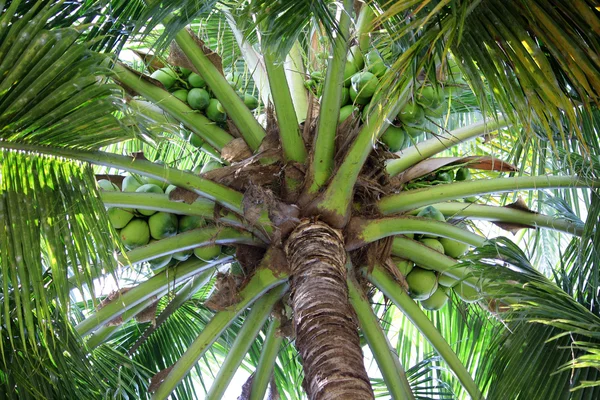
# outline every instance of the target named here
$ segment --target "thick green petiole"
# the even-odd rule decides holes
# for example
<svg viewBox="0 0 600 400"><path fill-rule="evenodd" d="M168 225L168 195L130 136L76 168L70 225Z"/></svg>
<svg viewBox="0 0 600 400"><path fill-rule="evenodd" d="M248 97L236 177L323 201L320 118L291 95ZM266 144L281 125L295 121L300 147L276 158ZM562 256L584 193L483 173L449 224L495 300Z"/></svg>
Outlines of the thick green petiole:
<svg viewBox="0 0 600 400"><path fill-rule="evenodd" d="M446 202L431 205L434 207L448 218L466 218L474 220L482 220L529 226L537 228L547 228L579 236L583 234L583 226L567 219L541 214L535 212L506 207L493 206L459 202ZM414 216L422 209L418 209L411 212Z"/></svg>
<svg viewBox="0 0 600 400"><path fill-rule="evenodd" d="M294 106L289 88L287 82L282 62L278 62L274 54L267 51L264 54L264 59L276 113L281 143L286 161L304 163L307 153L303 139L301 135Z"/></svg>
<svg viewBox="0 0 600 400"><path fill-rule="evenodd" d="M220 128L212 121L200 113L193 110L189 106L172 95L167 91L162 89L137 75L118 62L113 68L114 73L113 78L151 101L176 119L184 124L193 132L201 137L208 143L215 148L220 151L234 138L224 130Z"/></svg>
<svg viewBox="0 0 600 400"><path fill-rule="evenodd" d="M157 317L151 327L148 327L140 337L136 341L128 351L128 354L134 354L139 347L177 310L197 292L209 283L215 271L211 270L208 270L191 278L178 290L176 295L172 299L167 306Z"/></svg>
<svg viewBox="0 0 600 400"><path fill-rule="evenodd" d="M314 213L320 213L328 223L337 228L341 228L345 226L350 215L349 211L353 196L355 184L366 160L381 133L389 126L388 116L397 114L405 102L392 100L385 104L377 104L370 113L369 117L351 146L342 163L324 192L318 199ZM407 90L406 88L398 98L406 98Z"/></svg>
<svg viewBox="0 0 600 400"><path fill-rule="evenodd" d="M390 236L409 233L430 234L438 236L450 238L474 246L481 246L486 243L486 239L476 234L447 223L430 219L408 216L403 216L369 220L358 218L353 218L347 227L346 244L346 250L354 250L367 244L381 239Z"/></svg>
<svg viewBox="0 0 600 400"><path fill-rule="evenodd" d="M458 261L450 257L436 251L417 241L403 237L394 237L392 244L392 254L399 257L413 261L416 264L441 273L459 281L463 281L466 284L474 288L478 289L482 286L477 283L477 279L471 276L473 271L467 268L458 266Z"/></svg>
<svg viewBox="0 0 600 400"><path fill-rule="evenodd" d="M254 376L249 400L263 400L273 372L275 362L284 336L278 331L281 325L281 322L279 318L275 316L272 319L261 349L261 354Z"/></svg>
<svg viewBox="0 0 600 400"><path fill-rule="evenodd" d="M171 286L176 285L195 275L200 273L211 267L230 261L233 257L223 257L208 263L195 259L184 262L175 267L162 272L142 283L120 296L117 301L112 302L96 312L74 327L79 335L85 336L91 333L114 318L119 316L129 309L154 296Z"/></svg>
<svg viewBox="0 0 600 400"><path fill-rule="evenodd" d="M88 338L85 343L88 349L92 350L105 342L117 332L121 327L121 325L109 326L105 325L93 332ZM155 300L154 298L150 298L139 304L129 309L121 314L123 324L129 321L146 308L150 306ZM162 297L167 291L158 294L157 298Z"/></svg>
<svg viewBox="0 0 600 400"><path fill-rule="evenodd" d="M288 284L283 284L274 288L255 302L251 311L245 319L242 327L238 333L235 340L228 350L228 354L225 360L221 365L217 375L206 398L211 399L221 399L230 382L243 360L259 332L265 323L275 304L283 295L288 288Z"/></svg>
<svg viewBox="0 0 600 400"><path fill-rule="evenodd" d="M447 133L442 134L399 152L400 158L387 161L386 170L390 176L394 176L404 171L417 163L460 143L468 140L510 125L508 121L503 118L499 118L495 121L483 122L451 131Z"/></svg>
<svg viewBox="0 0 600 400"><path fill-rule="evenodd" d="M228 115L232 120L242 135L246 142L253 151L257 150L265 136L265 132L254 116L217 68L205 54L203 50L195 41L190 31L183 29L176 35L175 40L187 57L207 83L210 88L225 109Z"/></svg>
<svg viewBox="0 0 600 400"><path fill-rule="evenodd" d="M215 203L209 199L199 198L191 204L183 202L169 200L169 196L165 194L151 193L119 192L100 192L101 198L106 207L113 207L132 208L148 210L153 210L181 215L193 215L200 216L208 220L215 220ZM229 213L224 213L218 216L218 221L234 226L247 229L237 214Z"/></svg>
<svg viewBox="0 0 600 400"><path fill-rule="evenodd" d="M307 193L315 195L327 181L333 172L334 164L335 143L343 84L344 72L347 56L350 21L353 5L353 0L344 0L343 7L339 23L339 32L333 43L333 56L329 62L325 79L315 142L313 149L313 156L309 167Z"/></svg>
<svg viewBox="0 0 600 400"><path fill-rule="evenodd" d="M427 316L420 308L417 304L393 278L379 266L375 266L372 272L367 276L368 280L386 295L411 321L429 342L448 365L472 399L479 400L484 398L477 385L473 380L469 372L465 367L447 342Z"/></svg>
<svg viewBox="0 0 600 400"><path fill-rule="evenodd" d="M368 344L372 351L380 371L386 384L386 387L393 399L413 399L415 398L407 379L405 371L397 355L383 331L377 317L373 312L371 305L366 298L359 285L351 277L347 279L348 285L348 294L350 302L355 311L358 318L360 328L363 333Z"/></svg>
<svg viewBox="0 0 600 400"><path fill-rule="evenodd" d="M0 141L0 148L15 150L29 151L41 154L47 154L91 163L125 170L148 177L157 179L189 190L199 195L214 201L222 205L226 208L239 214L243 215L242 194L234 190L187 172L131 157L99 151L91 151L32 145Z"/></svg>
<svg viewBox="0 0 600 400"><path fill-rule="evenodd" d="M582 187L580 188L600 187L600 181L592 181L574 176L534 176L530 177L522 177L485 179L460 182L407 191L385 197L378 202L378 209L382 214L387 215L409 211L424 206L444 201L452 200L480 194L508 192L523 190L531 190Z"/></svg>
<svg viewBox="0 0 600 400"><path fill-rule="evenodd" d="M134 249L118 257L119 262L123 264L143 262L178 252L215 244L235 244L259 245L262 243L248 233L233 228L225 227L215 227L209 228L203 227L182 233L176 235L168 238L162 239Z"/></svg>
<svg viewBox="0 0 600 400"><path fill-rule="evenodd" d="M239 294L240 301L234 305L216 314L182 356L172 367L170 371L152 397L153 400L163 400L167 398L181 381L185 377L206 351L217 339L230 324L251 304L269 290L285 282L289 277L282 273L275 274L273 270L266 268L259 268L244 288Z"/></svg>

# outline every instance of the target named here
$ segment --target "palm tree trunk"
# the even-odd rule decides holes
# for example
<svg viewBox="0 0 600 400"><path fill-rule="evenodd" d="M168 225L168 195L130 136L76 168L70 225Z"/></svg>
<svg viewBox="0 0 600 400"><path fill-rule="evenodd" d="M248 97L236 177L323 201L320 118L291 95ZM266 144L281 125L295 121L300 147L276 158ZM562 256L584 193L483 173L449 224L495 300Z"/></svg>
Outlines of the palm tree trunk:
<svg viewBox="0 0 600 400"><path fill-rule="evenodd" d="M331 399L373 399L374 397L364 365L355 317L349 302L346 281L346 253L341 233L320 222L303 221L292 233L285 246L287 258L292 270L291 291L292 295L291 300L294 313L294 325L296 332L296 346L301 356L305 375L304 386L310 399L326 400Z"/></svg>

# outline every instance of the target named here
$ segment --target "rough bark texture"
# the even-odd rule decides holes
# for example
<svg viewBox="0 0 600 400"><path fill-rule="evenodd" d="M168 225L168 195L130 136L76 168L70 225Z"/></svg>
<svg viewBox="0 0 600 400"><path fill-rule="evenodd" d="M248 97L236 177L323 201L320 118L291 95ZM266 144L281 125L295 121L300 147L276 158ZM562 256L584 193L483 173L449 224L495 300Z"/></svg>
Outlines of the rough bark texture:
<svg viewBox="0 0 600 400"><path fill-rule="evenodd" d="M288 261L292 269L292 295L291 300L294 313L294 322L296 333L296 346L301 356L305 375L304 385L310 400L349 399L373 399L374 397L364 365L357 327L353 311L349 303L346 281L346 253L341 233L320 222L303 221L292 233L288 239L285 248Z"/></svg>

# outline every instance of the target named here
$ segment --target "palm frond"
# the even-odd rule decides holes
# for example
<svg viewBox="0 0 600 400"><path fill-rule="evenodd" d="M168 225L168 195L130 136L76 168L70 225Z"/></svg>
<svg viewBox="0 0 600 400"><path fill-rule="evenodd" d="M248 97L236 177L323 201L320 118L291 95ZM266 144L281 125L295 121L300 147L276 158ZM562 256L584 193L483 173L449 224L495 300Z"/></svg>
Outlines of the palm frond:
<svg viewBox="0 0 600 400"><path fill-rule="evenodd" d="M37 336L38 342L33 347L26 336L15 336L9 339L6 335L18 330L17 321L13 318L8 322L12 324L2 331L2 342L6 343L10 340L15 341L15 351L5 346L2 350L2 363L0 367L0 389L3 395L13 398L25 399L76 398L94 399L107 398L124 399L137 396L141 388L132 378L137 375L147 377L147 372L136 363L108 348L102 348L88 355L82 341L74 332L68 320L64 320L62 313L55 309L52 312L54 333L48 334L43 321L34 316L34 331L28 331L29 336ZM114 368L120 365L128 368Z"/></svg>
<svg viewBox="0 0 600 400"><path fill-rule="evenodd" d="M598 330L600 319L596 312L592 312L534 269L520 249L505 239L495 239L492 244L477 249L467 257L465 262L483 273L489 281L484 288L486 295L498 302L505 302L511 310L501 315L507 324L508 330L501 332L493 343L494 354L489 354L488 367L479 369L482 379L490 384L489 398L495 399L506 398L570 398L569 392L582 384L581 380L595 374L595 370L589 370L592 361L597 358L593 349L600 349L600 337ZM598 386L588 385L578 395L597 397ZM579 350L577 343L586 342Z"/></svg>
<svg viewBox="0 0 600 400"><path fill-rule="evenodd" d="M478 97L482 110L494 110L496 102L511 118L517 118L528 128L523 132L530 137L534 126L543 129L543 137L554 148L558 142L564 143L576 136L585 149L584 138L578 130L571 132L562 128L562 121L566 120L573 126L577 125L577 107L581 105L588 113L599 93L600 64L597 55L598 40L593 31L600 21L596 12L588 2L578 1L576 6L568 6L560 2L520 1L507 3L499 0L484 0L476 2L450 0L442 2L416 1L382 2L383 19L394 40L405 48L404 54L394 65L395 72L411 71L417 73L423 71L426 80L435 82L445 74L446 55L450 52L455 56L457 65L449 69L455 73L458 67ZM486 96L486 92L492 93L491 103Z"/></svg>
<svg viewBox="0 0 600 400"><path fill-rule="evenodd" d="M300 35L307 27L312 20L324 33L332 38L334 33L339 31L339 27L335 17L335 0L320 1L306 0L279 2L273 2L269 0L252 0L235 14L239 22L245 21L245 25L239 25L249 35L253 33L256 27L260 27L262 33L261 42L263 48L268 48L280 55L287 54Z"/></svg>

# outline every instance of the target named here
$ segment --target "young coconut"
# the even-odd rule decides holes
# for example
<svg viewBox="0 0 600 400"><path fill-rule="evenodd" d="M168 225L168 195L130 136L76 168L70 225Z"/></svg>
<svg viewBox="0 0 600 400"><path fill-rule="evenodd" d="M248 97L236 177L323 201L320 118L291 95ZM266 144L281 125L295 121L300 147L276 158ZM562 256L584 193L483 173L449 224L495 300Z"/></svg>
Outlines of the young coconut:
<svg viewBox="0 0 600 400"><path fill-rule="evenodd" d="M112 207L107 210L109 220L115 229L121 229L125 227L131 220L135 215L130 211L115 207Z"/></svg>
<svg viewBox="0 0 600 400"><path fill-rule="evenodd" d="M389 125L388 127L382 135L380 139L388 148L390 152L396 152L400 151L403 147L406 141L407 136L406 132L403 128L394 126L395 125Z"/></svg>
<svg viewBox="0 0 600 400"><path fill-rule="evenodd" d="M405 276L405 277L409 274L410 274L414 267L414 262L400 258L394 257L392 257L392 260L397 267L401 274Z"/></svg>
<svg viewBox="0 0 600 400"><path fill-rule="evenodd" d="M159 81L167 90L171 88L175 83L177 79L177 73L169 67L164 67L153 72L150 77Z"/></svg>
<svg viewBox="0 0 600 400"><path fill-rule="evenodd" d="M410 292L411 297L417 300L426 300L435 292L438 286L437 278L434 272L417 267L415 267L406 277Z"/></svg>
<svg viewBox="0 0 600 400"><path fill-rule="evenodd" d="M147 222L143 219L137 218L133 218L120 232L120 237L125 247L131 249L148 244L150 237L150 231Z"/></svg>
<svg viewBox="0 0 600 400"><path fill-rule="evenodd" d="M204 79L199 75L193 72L188 76L188 82L192 88L202 88L206 87L206 83Z"/></svg>
<svg viewBox="0 0 600 400"><path fill-rule="evenodd" d="M420 239L420 242L430 248L440 253L444 254L444 247L440 241L436 239L430 238L424 238Z"/></svg>
<svg viewBox="0 0 600 400"><path fill-rule="evenodd" d="M201 260L208 262L213 260L217 258L221 253L221 245L207 245L209 246L198 247L194 249L194 255Z"/></svg>
<svg viewBox="0 0 600 400"><path fill-rule="evenodd" d="M132 175L128 175L123 179L122 186L122 191L125 192L135 192L139 187L143 185L143 183L139 179Z"/></svg>
<svg viewBox="0 0 600 400"><path fill-rule="evenodd" d="M171 213L163 212L157 212L148 219L148 223L150 231L151 237L157 240L172 236L174 236L177 232L178 224L178 220L176 215Z"/></svg>
<svg viewBox="0 0 600 400"><path fill-rule="evenodd" d="M97 181L98 186L101 191L107 191L111 192L115 191L119 191L119 189L117 185L106 179L101 179Z"/></svg>
<svg viewBox="0 0 600 400"><path fill-rule="evenodd" d="M167 255L155 258L148 261L148 263L151 269L156 272L158 270L162 268L167 266L171 261L172 260L172 256L171 254L167 254ZM150 240L149 244L150 243L156 242L156 240Z"/></svg>
<svg viewBox="0 0 600 400"><path fill-rule="evenodd" d="M428 310L435 311L439 310L444 307L448 300L448 297L445 292L441 287L438 287L436 291L426 300L421 300L422 307Z"/></svg>
<svg viewBox="0 0 600 400"><path fill-rule="evenodd" d="M465 254L468 249L469 249L469 245L461 242L446 238L440 238L439 241L442 245L444 249L445 254L449 256L454 258L458 258Z"/></svg>
<svg viewBox="0 0 600 400"><path fill-rule="evenodd" d="M195 110L205 110L208 106L210 102L210 97L209 93L205 89L199 88L194 88L189 91L187 97L187 101L191 108Z"/></svg>

